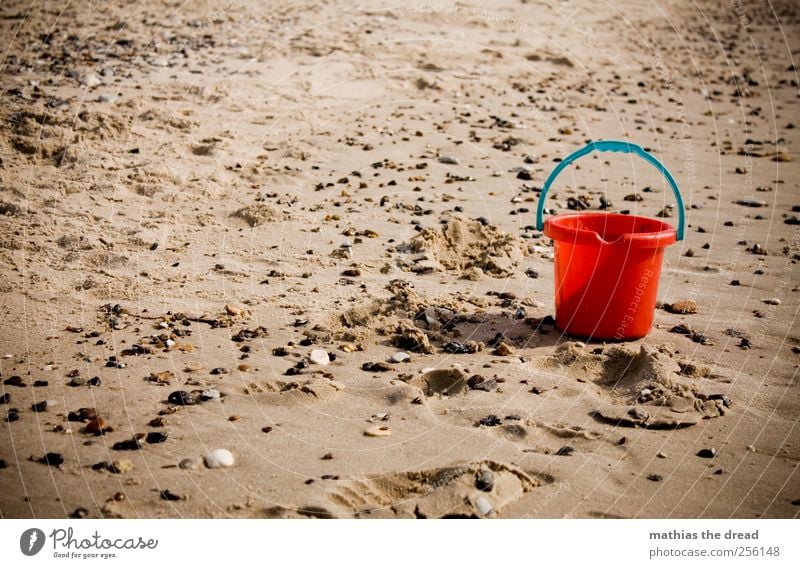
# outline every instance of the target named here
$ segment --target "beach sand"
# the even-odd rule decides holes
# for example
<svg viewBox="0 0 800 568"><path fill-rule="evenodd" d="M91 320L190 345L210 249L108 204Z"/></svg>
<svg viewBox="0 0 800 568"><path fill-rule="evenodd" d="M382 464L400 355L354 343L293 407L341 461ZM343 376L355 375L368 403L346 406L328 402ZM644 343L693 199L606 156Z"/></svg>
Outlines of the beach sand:
<svg viewBox="0 0 800 568"><path fill-rule="evenodd" d="M3 398L0 437L0 516L7 517L499 517L508 518L797 517L800 512L799 272L798 74L793 62L800 47L800 24L794 2L616 2L611 5L526 1L412 3L284 2L170 2L38 3L4 2L0 10L2 104L0 108L0 368ZM581 343L554 328L553 244L534 228L537 194L558 159L596 139L627 139L652 151L673 173L686 198L687 238L666 250L653 331L641 341ZM561 175L547 206L558 212L610 202L612 208L678 223L672 193L656 172L632 156L595 153ZM214 449L228 449L236 463L209 469L202 459ZM664 308L680 299L696 302L683 315Z"/></svg>

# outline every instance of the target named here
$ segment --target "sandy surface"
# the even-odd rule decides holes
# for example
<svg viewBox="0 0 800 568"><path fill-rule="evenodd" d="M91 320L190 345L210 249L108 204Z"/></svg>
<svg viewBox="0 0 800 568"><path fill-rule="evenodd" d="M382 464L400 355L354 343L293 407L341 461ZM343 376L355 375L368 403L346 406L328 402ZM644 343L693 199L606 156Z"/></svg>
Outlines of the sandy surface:
<svg viewBox="0 0 800 568"><path fill-rule="evenodd" d="M0 12L2 103L0 107L0 371L5 399L0 437L0 513L4 517L328 517L797 517L800 512L800 418L798 299L798 76L792 61L800 45L800 28L794 2L615 2L610 4L519 1L440 3L265 2L234 0L229 3L163 1L84 3L3 2ZM687 239L666 251L659 300L695 300L698 313L680 315L658 308L652 334L632 343L577 343L553 328L553 245L533 228L537 193L558 159L592 139L629 139L651 149L673 172L687 199ZM583 201L596 210L603 194L616 208L654 217L673 201L667 186L646 166L624 155L589 157L560 177L551 204L556 212ZM231 451L236 465L211 470L198 460L217 447ZM307 363L314 348L336 356L328 365ZM174 391L185 391L197 404L181 406ZM409 360L389 360L401 350Z"/></svg>

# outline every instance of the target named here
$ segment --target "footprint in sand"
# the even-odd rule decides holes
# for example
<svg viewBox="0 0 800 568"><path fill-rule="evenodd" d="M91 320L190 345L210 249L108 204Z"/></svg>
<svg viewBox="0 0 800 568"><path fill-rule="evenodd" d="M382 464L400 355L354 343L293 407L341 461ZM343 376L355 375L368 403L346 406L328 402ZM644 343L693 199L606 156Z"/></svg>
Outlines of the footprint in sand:
<svg viewBox="0 0 800 568"><path fill-rule="evenodd" d="M313 503L295 510L284 507L274 507L265 511L265 515L271 517L363 518L471 518L495 516L507 505L515 501L524 494L549 481L547 477L528 473L511 465L492 461L482 461L473 463L413 472L406 472L349 480L333 481Z"/></svg>

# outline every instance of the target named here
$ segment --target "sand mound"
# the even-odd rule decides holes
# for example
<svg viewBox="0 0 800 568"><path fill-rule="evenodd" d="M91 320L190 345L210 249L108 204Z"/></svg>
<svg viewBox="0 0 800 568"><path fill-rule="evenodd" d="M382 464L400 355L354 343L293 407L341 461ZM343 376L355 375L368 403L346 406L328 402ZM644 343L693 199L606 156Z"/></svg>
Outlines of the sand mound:
<svg viewBox="0 0 800 568"><path fill-rule="evenodd" d="M479 277L481 272L500 278L508 277L521 259L525 250L517 239L493 226L479 221L455 218L448 220L442 229L426 228L407 243L398 247L398 251L412 256L400 260L400 265L404 270L420 273L439 271L455 272L470 279Z"/></svg>

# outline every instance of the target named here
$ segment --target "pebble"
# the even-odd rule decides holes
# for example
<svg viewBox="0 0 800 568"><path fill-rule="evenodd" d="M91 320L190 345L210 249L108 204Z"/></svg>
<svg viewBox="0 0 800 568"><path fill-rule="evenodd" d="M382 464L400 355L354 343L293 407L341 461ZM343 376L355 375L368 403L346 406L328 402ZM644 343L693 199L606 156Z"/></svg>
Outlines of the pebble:
<svg viewBox="0 0 800 568"><path fill-rule="evenodd" d="M370 437L387 437L392 434L391 429L387 426L371 426L364 431L364 435Z"/></svg>
<svg viewBox="0 0 800 568"><path fill-rule="evenodd" d="M693 314L697 313L698 309L697 303L693 300L679 300L667 305L666 308L669 312L676 314Z"/></svg>
<svg viewBox="0 0 800 568"><path fill-rule="evenodd" d="M475 483L477 489L487 492L491 492L493 488L494 476L491 470L484 469L479 472Z"/></svg>
<svg viewBox="0 0 800 568"><path fill-rule="evenodd" d="M98 435L101 435L112 430L107 423L101 416L97 416L88 423L85 428L86 433Z"/></svg>
<svg viewBox="0 0 800 568"><path fill-rule="evenodd" d="M95 74L89 74L82 77L80 81L80 84L86 87L91 88L98 86L103 83Z"/></svg>
<svg viewBox="0 0 800 568"><path fill-rule="evenodd" d="M717 450L714 448L706 448L699 450L696 455L699 457L704 458L714 458L717 454Z"/></svg>
<svg viewBox="0 0 800 568"><path fill-rule="evenodd" d="M196 470L200 464L200 460L197 458L185 458L179 462L179 468L186 470Z"/></svg>
<svg viewBox="0 0 800 568"><path fill-rule="evenodd" d="M475 500L475 506L479 513L483 516L485 516L491 513L493 509L491 504L488 499L483 496L478 496Z"/></svg>
<svg viewBox="0 0 800 568"><path fill-rule="evenodd" d="M45 400L38 403L34 403L32 406L32 410L35 412L45 412L50 407L56 405L56 401L52 400Z"/></svg>
<svg viewBox="0 0 800 568"><path fill-rule="evenodd" d="M107 93L102 93L104 94L100 94L97 98L97 101L103 103L111 103L115 102L117 98L115 95Z"/></svg>
<svg viewBox="0 0 800 568"><path fill-rule="evenodd" d="M781 300L777 298L770 298L766 299L761 300L764 304L771 305L776 305L776 306L781 304Z"/></svg>
<svg viewBox="0 0 800 568"><path fill-rule="evenodd" d="M575 452L575 448L572 447L567 445L560 448L556 451L555 455L562 456L571 456Z"/></svg>
<svg viewBox="0 0 800 568"><path fill-rule="evenodd" d="M146 442L150 444L156 444L165 442L169 436L164 432L149 432L146 436Z"/></svg>
<svg viewBox="0 0 800 568"><path fill-rule="evenodd" d="M446 156L440 156L438 159L439 162L445 164L456 165L460 164L460 160L457 157L445 155Z"/></svg>
<svg viewBox="0 0 800 568"><path fill-rule="evenodd" d="M160 496L162 500L172 501L176 501L183 500L184 497L175 493L168 489L165 489L160 492Z"/></svg>
<svg viewBox="0 0 800 568"><path fill-rule="evenodd" d="M365 362L362 366L362 370L370 372L384 372L391 371L394 369L386 363L382 362Z"/></svg>
<svg viewBox="0 0 800 568"><path fill-rule="evenodd" d="M204 462L207 467L212 469L217 468L224 468L233 466L235 462L233 454L229 451L225 449L215 449L207 454L204 458Z"/></svg>
<svg viewBox="0 0 800 568"><path fill-rule="evenodd" d="M192 395L185 391L173 391L168 397L168 402L172 404L179 405L191 405L195 403L195 399Z"/></svg>
<svg viewBox="0 0 800 568"><path fill-rule="evenodd" d="M658 474L649 474L647 477L648 480L656 482L659 482L663 480L663 476L662 476Z"/></svg>
<svg viewBox="0 0 800 568"><path fill-rule="evenodd" d="M310 352L309 359L310 361L315 364L324 366L330 364L330 359L329 355L327 351L323 349L315 349Z"/></svg>
<svg viewBox="0 0 800 568"><path fill-rule="evenodd" d="M513 349L505 342L501 341L495 350L492 351L492 354L498 356L508 356L514 353Z"/></svg>
<svg viewBox="0 0 800 568"><path fill-rule="evenodd" d="M658 452L656 455L656 457L663 459L666 459L668 455L662 452Z"/></svg>
<svg viewBox="0 0 800 568"><path fill-rule="evenodd" d="M213 400L217 400L221 398L221 394L219 390L213 388L201 391L201 398L205 401Z"/></svg>
<svg viewBox="0 0 800 568"><path fill-rule="evenodd" d="M492 427L500 425L502 421L498 416L494 415L489 415L482 418L478 421L478 425Z"/></svg>
<svg viewBox="0 0 800 568"><path fill-rule="evenodd" d="M409 354L405 352L399 351L401 352L396 352L392 354L389 358L390 362L397 363L401 363L409 360L410 358Z"/></svg>
<svg viewBox="0 0 800 568"><path fill-rule="evenodd" d="M757 208L766 207L767 203L763 201L756 200L750 199L742 199L735 201L735 204L748 207Z"/></svg>

